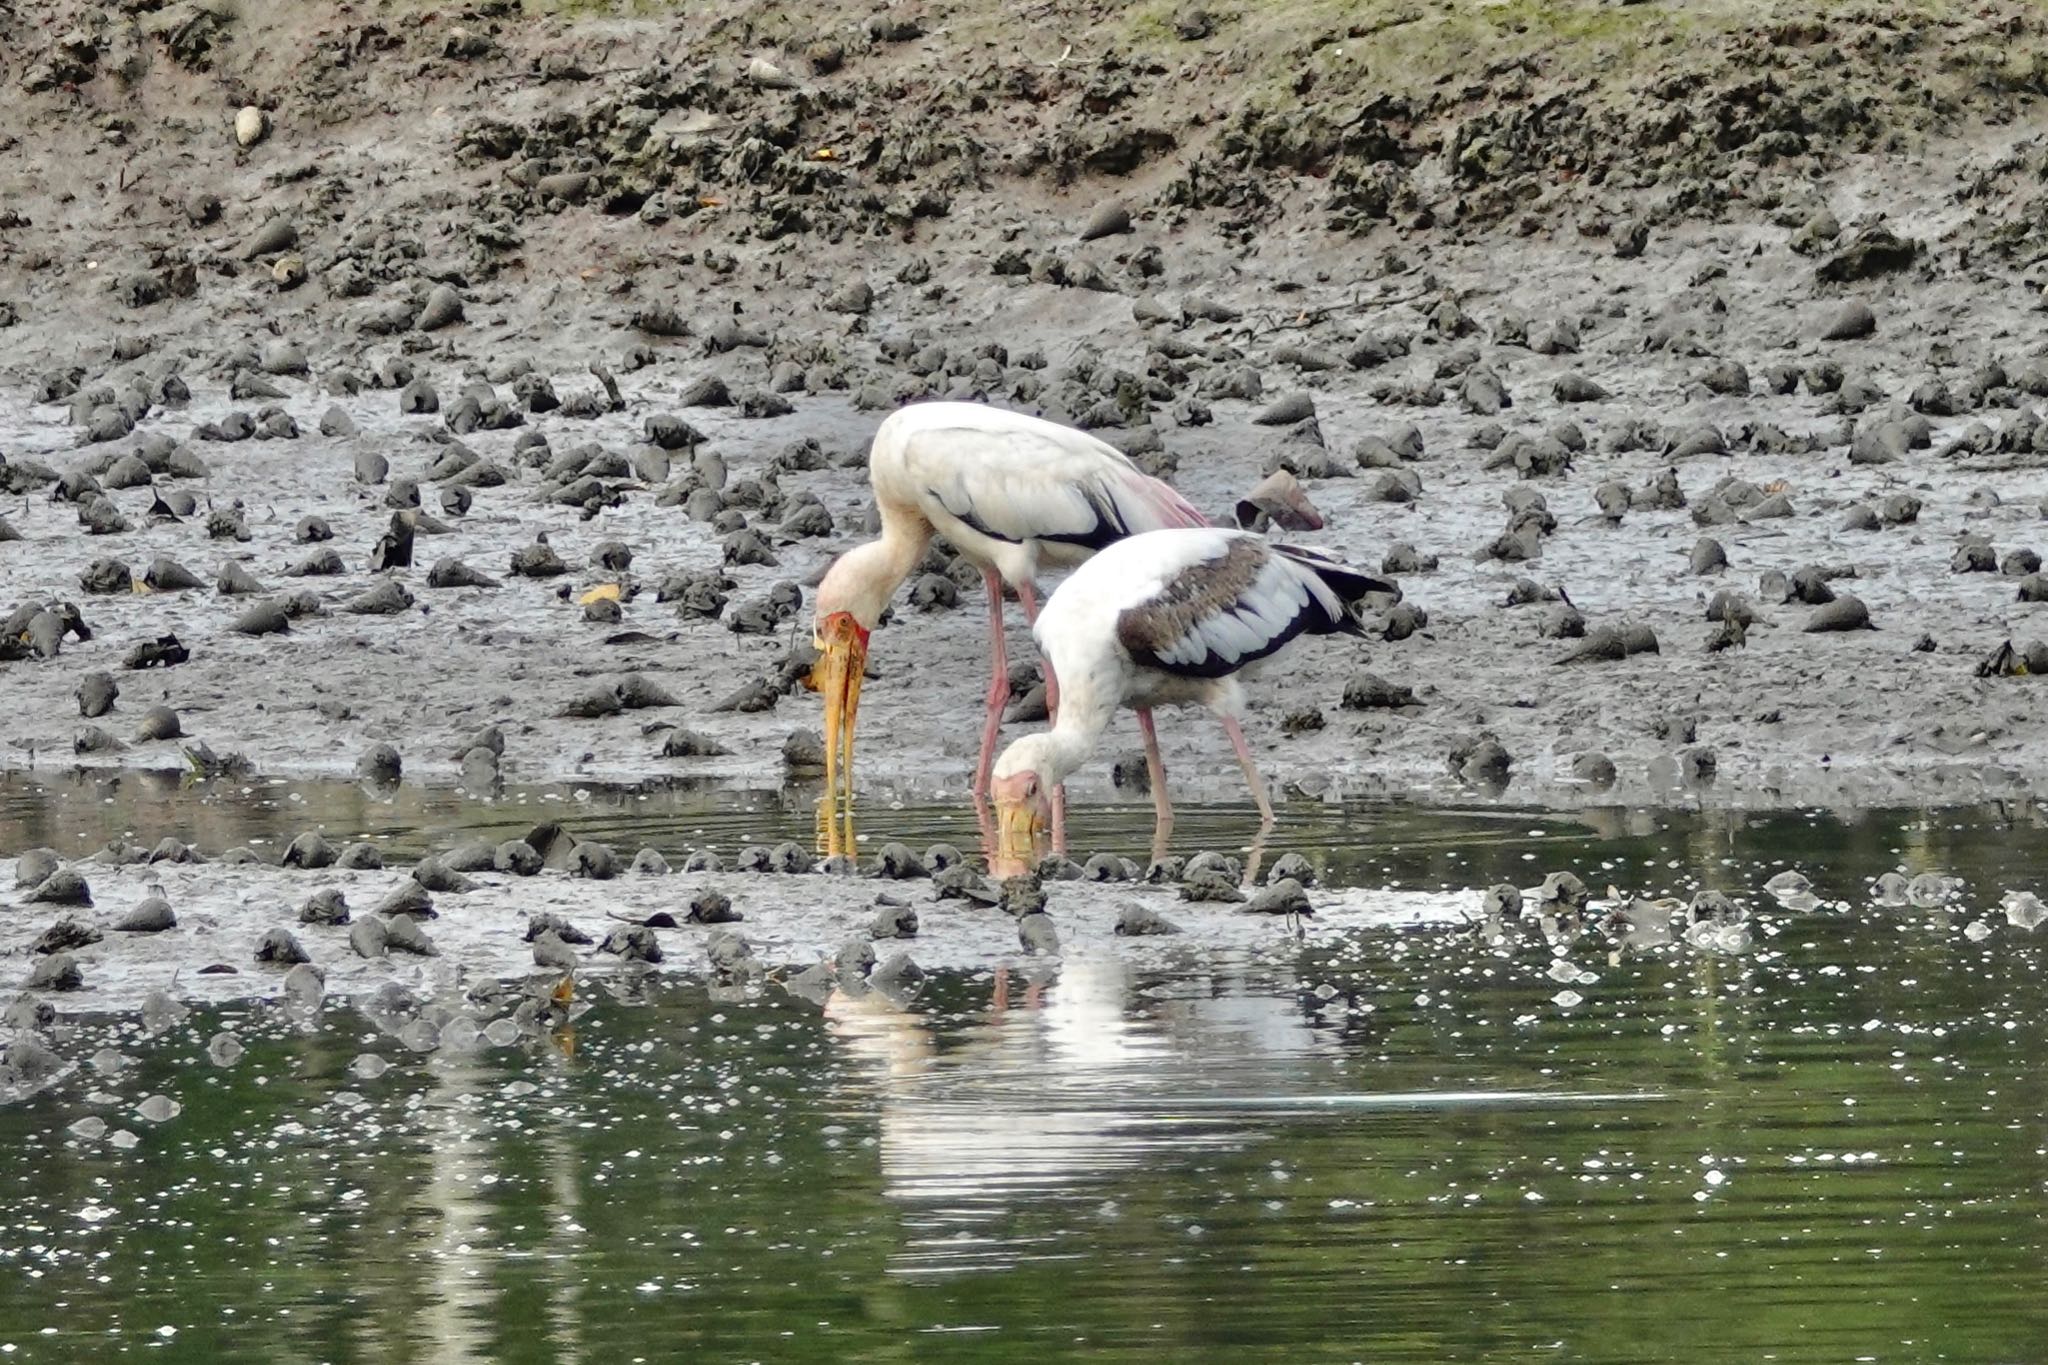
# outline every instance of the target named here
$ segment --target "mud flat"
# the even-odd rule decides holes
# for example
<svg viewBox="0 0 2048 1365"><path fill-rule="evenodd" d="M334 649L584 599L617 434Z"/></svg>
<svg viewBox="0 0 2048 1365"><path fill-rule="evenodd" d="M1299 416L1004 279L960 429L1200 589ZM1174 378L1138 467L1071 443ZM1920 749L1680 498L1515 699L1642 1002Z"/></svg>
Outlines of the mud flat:
<svg viewBox="0 0 2048 1365"><path fill-rule="evenodd" d="M1129 30L1062 14L1107 53L1071 67L1004 39L973 5L939 6L898 26L829 18L808 36L751 9L741 29L614 18L561 21L488 5L460 23L408 9L163 23L42 2L8 19L31 61L18 109L41 170L11 182L0 274L7 342L0 603L72 604L89 630L0 663L8 764L166 765L192 745L270 775L345 773L388 745L412 780L777 775L815 710L799 688L805 583L865 526L861 451L885 411L916 398L969 396L1094 428L1221 517L1272 467L1299 473L1329 525L1312 538L1402 582L1408 601L1365 642L1304 643L1257 681L1248 729L1267 771L1292 798L1801 806L1966 801L2035 793L2048 766L2033 718L2048 437L2039 268L2022 241L2047 125L2021 65L2044 46L2036 15L1855 12L1761 35L1721 9L1640 62L1658 7L1504 28L1466 7L1333 50L1306 10L1229 8ZM973 585L938 553L877 642L861 764L873 801L964 797L985 639ZM1201 719L1163 727L1176 792L1228 800L1236 774ZM1902 32L1930 72L1925 101L1896 102L1876 73ZM1501 60L1461 87L1420 81L1455 51ZM404 565L378 545L415 499L425 519ZM1375 55L1416 63L1416 90L1359 83ZM172 667L123 667L167 633L190 655ZM1115 751L1076 780L1077 799L1105 799ZM495 724L503 756L465 769L471 738ZM512 573L545 533L560 574ZM81 705L96 673L119 686L110 711ZM1571 78L1586 53L1613 60L1591 85Z"/></svg>

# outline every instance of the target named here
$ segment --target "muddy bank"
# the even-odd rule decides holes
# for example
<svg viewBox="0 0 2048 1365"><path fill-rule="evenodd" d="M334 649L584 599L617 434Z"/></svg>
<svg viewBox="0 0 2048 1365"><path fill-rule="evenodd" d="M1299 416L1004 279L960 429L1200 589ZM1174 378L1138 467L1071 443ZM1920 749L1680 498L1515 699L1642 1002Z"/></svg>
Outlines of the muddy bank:
<svg viewBox="0 0 2048 1365"><path fill-rule="evenodd" d="M1857 12L1758 35L1732 13L1577 84L1569 54L1639 48L1660 7L1631 7L1556 36L1448 9L1429 42L1502 57L1482 81L1360 109L1356 63L1438 51L1407 25L1332 38L1292 8L1216 12L1129 33L1080 24L1120 57L1031 55L960 5L891 24L709 26L530 20L499 4L466 14L107 20L48 3L19 15L40 180L19 182L0 264L12 385L0 403L2 604L26 604L0 664L7 763L162 765L201 743L233 772L342 774L388 745L412 779L774 778L815 708L791 683L808 618L803 586L866 522L860 452L887 410L922 397L977 397L1096 429L1220 516L1271 467L1298 472L1329 523L1316 541L1401 581L1408 602L1365 642L1301 642L1255 682L1247 733L1289 797L1769 806L1971 800L2034 792L2047 766L2031 718L2046 440L2038 269L2012 242L2045 144L2026 63L2039 37L2032 18ZM936 556L879 638L862 716L861 775L874 803L964 797L987 631L969 573ZM1235 800L1239 782L1204 717L1162 726L1175 793ZM1927 68L1929 98L1908 107L1873 73L1903 59ZM1077 800L1107 798L1114 751L1076 778ZM1194 75L1232 76L1229 111L1204 105ZM418 505L409 563L388 535ZM972 80L936 78L983 42ZM463 765L487 725L503 755ZM1259 101L1279 87L1300 109L1284 118Z"/></svg>
<svg viewBox="0 0 2048 1365"><path fill-rule="evenodd" d="M1307 479L1330 530L1315 538L1368 566L1437 564L1395 575L1427 621L1405 639L1301 643L1255 682L1249 728L1271 777L1304 795L1465 799L1503 790L1494 772L1454 773L1451 754L1488 732L1507 750L1506 794L1529 803L1685 800L1746 805L1961 800L2030 790L2042 770L2028 678L1974 676L1999 642L2045 635L2000 558L2037 549L2047 476L2032 453L1945 449L1977 423L2009 429L2022 407L1926 419L1931 445L1867 466L1834 445L1847 425L1823 395L1715 395L1696 382L1709 359L1642 350L1640 315L1694 299L1753 366L1841 364L1888 394L1930 372L1923 339L1964 319L2006 319L2010 368L2023 367L2027 300L1994 285L1892 300L1880 335L1844 345L1770 336L1788 261L1739 265L1705 297L1672 279L1748 253L1756 234L1701 232L1654 265L1617 266L1586 250L1530 249L1544 271L1464 304L1479 339L1437 337L1414 304L1374 314L1415 346L1367 377L1286 371L1283 383L1313 401L1312 423L1278 430L1256 423L1263 402L1216 400L1208 425L1152 429L1180 488L1220 516L1275 461L1344 477ZM519 430L465 433L460 445L512 476L453 517L438 507L445 419L401 414L394 391L331 398L306 380L280 380L298 440L184 444L207 461L207 475L105 493L133 530L82 535L76 505L35 489L8 518L25 539L4 547L5 598L76 601L95 635L50 659L8 663L10 763L69 763L88 723L129 747L77 754L85 763L175 763L181 740L135 742L144 710L169 704L186 733L273 774L346 772L372 744L394 744L413 776L453 778L465 739L490 723L505 730L505 779L778 773L790 733L817 723L810 697L776 690L808 614L776 603L854 539L867 505L857 458L878 417L827 394L763 421L680 404L682 388L727 366L681 358L625 378L626 410L584 422L531 415ZM863 713L862 774L878 796L964 794L987 634L978 599L957 586L958 609L920 610L905 595L878 644ZM648 419L684 412L737 490L773 564L726 563L729 537L661 497L679 481L609 480L618 501L585 520L514 442L532 434L639 456ZM1516 402L1497 416L1375 402L1367 385L1423 386L1476 349ZM1203 717L1164 728L1175 790L1228 800L1237 780ZM1875 631L1805 634L1813 608L1763 581L1811 566L1867 604ZM1586 628L1649 626L1657 654L1561 665L1581 642L1562 602L1506 605L1520 579L1566 595ZM390 522L392 481L409 479L448 534L418 536L411 568L372 574L371 554ZM10 448L59 469L107 463L48 407L16 411ZM1503 429L1536 440L1568 421L1586 443L1552 474L1530 477L1477 442ZM1106 301L1056 327L1102 338L1104 362L1138 366L1164 334L1142 332ZM1550 356L1482 340L1522 312L1582 317L1579 352ZM86 594L93 563L115 557L137 578L166 556L202 581L192 592ZM245 506L246 540L209 540L204 514L148 525L158 487ZM1529 562L1484 557L1525 492L1540 493L1557 524ZM233 628L250 604L300 591L322 609L280 636L242 637ZM618 543L632 550L622 619L590 622L576 598L623 575L593 560ZM1729 588L1755 607L1744 646L1709 654L1708 600ZM638 674L675 704L571 717L589 693ZM236 406L196 374L192 406L146 425L174 442ZM559 579L513 577L511 558L545 531L567 569ZM169 631L192 651L176 668L124 671L130 650ZM1686 505L1602 511L1603 489L1649 490L1668 476ZM73 693L95 671L112 674L122 690L111 713L85 721ZM720 580L721 610L658 600L667 581ZM1709 496L1729 478L1784 495L1762 515ZM1903 497L1919 504L1912 522L1850 530L1851 515ZM491 588L433 588L432 566L453 558L497 580ZM833 529L801 539L778 529L807 496L822 505ZM1422 452L1388 470L1357 461L1407 428ZM410 599L390 616L348 611L387 578ZM1610 400L1560 404L1552 391L1567 374L1603 385ZM1969 535L1989 538L1993 573L1951 571ZM723 755L665 757L676 728L706 736ZM1690 559L1702 535L1720 542L1729 567L1697 574ZM256 579L259 592L221 596L216 580L229 563ZM295 579L293 568L331 548L339 574ZM826 468L790 469L789 447L815 440ZM1078 779L1082 795L1105 793L1111 752ZM715 708L762 678L774 683L743 712ZM1728 450L1678 456L1663 446L1702 435ZM339 407L357 435L318 436L322 414ZM1612 786L1586 781L1588 754L1613 760ZM389 464L385 483L357 482L362 457ZM331 543L298 539L309 515L332 528ZM1610 449L1647 425L1651 449ZM446 390L459 372L424 370Z"/></svg>
<svg viewBox="0 0 2048 1365"><path fill-rule="evenodd" d="M903 951L923 970L974 971L1072 955L1149 962L1294 950L1297 934L1279 916L1248 912L1243 904L1189 903L1172 885L1061 883L1050 885L1043 913L1053 932L1039 941L1050 952L1026 952L1016 919L995 905L960 895L938 898L932 882L737 873L625 877L597 884L552 871L533 877L471 873L472 890L427 896L436 917L415 920L434 956L394 946L366 957L351 941L356 926L408 918L375 912L395 892L415 893L409 871L302 870L214 864L110 868L81 864L97 906L63 912L78 922L106 927L99 941L71 949L84 983L80 990L37 993L62 1010L133 1010L151 990L194 999L282 998L290 961L259 963L253 954L267 933L288 931L322 973L327 993L361 998L394 981L424 995L459 993L470 984L547 975L526 935L535 915L575 930L565 948L579 978L632 977L652 969L713 978L712 941L734 933L749 945L757 967L729 979L758 989L770 973L780 981L845 954L848 943L867 943L879 960ZM1330 888L1314 892L1309 928L1315 934L1463 921L1477 909L1470 897ZM0 959L25 975L39 955L29 952L51 915L10 912L0 930ZM177 926L160 933L122 933L111 927L154 888L173 906ZM645 932L661 954L655 962L601 949L605 939L663 913L680 923ZM348 924L304 924L299 909L313 896L340 894L352 915ZM715 924L690 923L691 903L723 896L741 919ZM1116 927L1133 906L1156 932L1125 934ZM884 911L896 933L873 937Z"/></svg>

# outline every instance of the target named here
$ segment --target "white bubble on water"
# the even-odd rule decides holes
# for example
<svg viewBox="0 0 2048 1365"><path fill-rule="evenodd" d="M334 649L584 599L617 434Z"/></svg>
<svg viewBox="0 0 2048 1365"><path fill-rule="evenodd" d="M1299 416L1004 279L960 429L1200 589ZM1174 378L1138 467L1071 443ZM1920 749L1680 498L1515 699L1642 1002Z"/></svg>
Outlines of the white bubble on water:
<svg viewBox="0 0 2048 1365"><path fill-rule="evenodd" d="M161 990L152 990L144 999L142 1010L142 1019L145 1032L152 1036L162 1033L184 1022L190 1013L190 1009Z"/></svg>
<svg viewBox="0 0 2048 1365"><path fill-rule="evenodd" d="M234 1065L244 1054L245 1048L233 1034L224 1031L215 1035L209 1042L207 1050L208 1056L213 1065L224 1068Z"/></svg>
<svg viewBox="0 0 2048 1365"><path fill-rule="evenodd" d="M2037 895L2031 892L2008 891L2004 894L2002 905L2008 921L2012 926L2031 931L2048 919L2048 908Z"/></svg>
<svg viewBox="0 0 2048 1365"><path fill-rule="evenodd" d="M1559 992L1552 997L1554 1003L1563 1008L1570 1009L1583 1003L1584 997L1575 991L1568 989Z"/></svg>
<svg viewBox="0 0 2048 1365"><path fill-rule="evenodd" d="M175 1118L182 1112L182 1104L162 1094L156 1094L145 1099L137 1107L135 1111L141 1118L153 1123L163 1123Z"/></svg>
<svg viewBox="0 0 2048 1365"><path fill-rule="evenodd" d="M377 1054L364 1053L356 1057L350 1065L351 1073L363 1080L373 1080L385 1074L390 1068L390 1062Z"/></svg>
<svg viewBox="0 0 2048 1365"><path fill-rule="evenodd" d="M477 1049L482 1035L471 1019L458 1015L448 1020L441 1028L438 1039L441 1049L457 1052L469 1052Z"/></svg>
<svg viewBox="0 0 2048 1365"><path fill-rule="evenodd" d="M69 1125L68 1130L74 1136L87 1140L96 1140L104 1137L108 1130L108 1126L104 1119L94 1114L79 1119Z"/></svg>

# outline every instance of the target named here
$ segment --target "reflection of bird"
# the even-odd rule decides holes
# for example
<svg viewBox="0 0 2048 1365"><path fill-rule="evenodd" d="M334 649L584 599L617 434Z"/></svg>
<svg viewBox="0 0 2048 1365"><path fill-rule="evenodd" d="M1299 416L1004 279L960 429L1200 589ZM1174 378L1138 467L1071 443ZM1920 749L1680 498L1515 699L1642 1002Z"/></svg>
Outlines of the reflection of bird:
<svg viewBox="0 0 2048 1365"><path fill-rule="evenodd" d="M1043 1233L1016 1228L1014 1211L1055 1201L1066 1204L1100 1185L1213 1152L1242 1150L1266 1125L1228 1104L1231 1096L1294 1092L1338 1044L1311 1026L1294 1000L1300 984L1286 968L1271 981L1220 973L1210 991L1165 1000L1139 999L1141 981L1121 958L1079 957L1046 976L1030 1003L967 1013L959 1029L925 1012L903 1010L877 995L831 997L824 1006L828 1034L857 1066L835 1069L835 1099L874 1114L881 1193L906 1209L906 1235L890 1254L892 1271L930 1273L1005 1265L1049 1250ZM1079 1226L1057 1240L1085 1246L1089 1230ZM1222 1102L1209 1110L1186 1104L1197 1092Z"/></svg>
<svg viewBox="0 0 2048 1365"><path fill-rule="evenodd" d="M1166 527L1206 527L1207 519L1163 482L1144 475L1125 455L1091 435L1033 417L971 403L929 403L904 408L881 424L870 452L869 474L881 521L881 536L840 556L817 587L814 636L821 656L810 682L824 696L829 796L842 768L849 795L854 726L869 637L897 589L919 563L933 534L941 535L984 576L991 613L992 673L973 791L984 795L1009 680L1001 610L1003 586L1014 587L1028 619L1038 615L1034 584L1041 569L1075 564L1126 536Z"/></svg>
<svg viewBox="0 0 2048 1365"><path fill-rule="evenodd" d="M1052 730L1015 741L996 764L994 789L1001 827L1001 858L1007 868L1029 860L1047 818L1052 790L1085 761L1120 704L1137 710L1161 832L1173 819L1150 710L1161 704L1201 704L1219 714L1267 826L1273 811L1235 716L1244 701L1237 673L1280 650L1299 634L1363 634L1354 609L1367 594L1400 595L1397 587L1305 548L1276 545L1245 532L1213 528L1166 530L1133 537L1101 552L1069 578L1049 600L1033 632L1066 692ZM1065 841L1052 809L1055 848Z"/></svg>

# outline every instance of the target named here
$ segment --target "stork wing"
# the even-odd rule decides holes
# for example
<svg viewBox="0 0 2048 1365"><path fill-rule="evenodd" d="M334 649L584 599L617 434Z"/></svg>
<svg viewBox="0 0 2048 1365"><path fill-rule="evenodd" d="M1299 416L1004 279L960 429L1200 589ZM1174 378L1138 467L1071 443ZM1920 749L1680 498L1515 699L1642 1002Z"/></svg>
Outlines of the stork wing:
<svg viewBox="0 0 2048 1365"><path fill-rule="evenodd" d="M1234 535L1221 552L1175 571L1149 599L1122 612L1117 619L1117 638L1136 664L1185 677L1212 678L1226 676L1272 654L1300 633L1361 632L1340 596L1312 570L1272 551L1263 541L1248 535Z"/></svg>
<svg viewBox="0 0 2048 1365"><path fill-rule="evenodd" d="M976 453L987 452L987 458L920 459L921 451L910 452L926 495L947 513L985 536L1013 543L1036 539L1098 549L1131 535L1168 526L1207 525L1207 520L1163 483L1145 476L1119 451L1084 433L1062 429L1021 428L977 435Z"/></svg>

